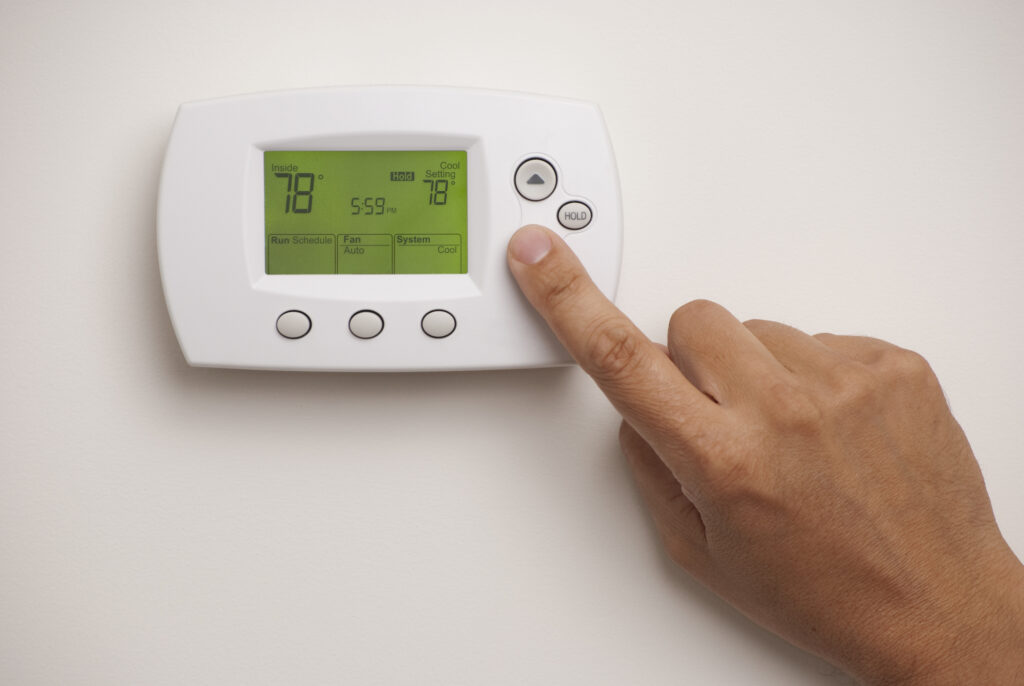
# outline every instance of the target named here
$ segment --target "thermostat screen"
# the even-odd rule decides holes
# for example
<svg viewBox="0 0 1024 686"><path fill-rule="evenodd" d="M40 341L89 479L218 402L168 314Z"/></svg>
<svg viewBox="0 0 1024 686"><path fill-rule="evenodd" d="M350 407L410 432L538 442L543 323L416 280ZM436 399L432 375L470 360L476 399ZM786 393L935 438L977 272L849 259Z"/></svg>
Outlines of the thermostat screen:
<svg viewBox="0 0 1024 686"><path fill-rule="evenodd" d="M264 151L266 274L467 274L467 151Z"/></svg>

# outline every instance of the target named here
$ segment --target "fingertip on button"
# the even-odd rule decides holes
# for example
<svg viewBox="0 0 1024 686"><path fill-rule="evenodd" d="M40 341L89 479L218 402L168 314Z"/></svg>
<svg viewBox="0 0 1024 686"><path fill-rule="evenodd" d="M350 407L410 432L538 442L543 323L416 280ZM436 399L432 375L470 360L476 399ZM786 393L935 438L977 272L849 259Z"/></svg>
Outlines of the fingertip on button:
<svg viewBox="0 0 1024 686"><path fill-rule="evenodd" d="M552 244L549 232L544 228L534 225L528 225L518 230L509 241L509 253L512 259L527 265L535 264L545 257L551 250Z"/></svg>

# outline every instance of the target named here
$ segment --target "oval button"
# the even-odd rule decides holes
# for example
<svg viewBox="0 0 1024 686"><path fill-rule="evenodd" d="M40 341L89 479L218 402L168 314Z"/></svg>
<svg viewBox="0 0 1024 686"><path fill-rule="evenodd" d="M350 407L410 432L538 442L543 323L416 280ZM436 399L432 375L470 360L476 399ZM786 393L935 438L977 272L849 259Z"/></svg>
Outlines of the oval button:
<svg viewBox="0 0 1024 686"><path fill-rule="evenodd" d="M593 214L591 208L584 203L577 201L564 203L559 209L558 214L558 222L565 228L571 230L579 230L588 226L592 219Z"/></svg>
<svg viewBox="0 0 1024 686"><path fill-rule="evenodd" d="M358 338L363 339L371 339L380 334L384 327L384 323L382 317L377 313L371 310L362 310L352 315L349 321L349 328L351 333Z"/></svg>
<svg viewBox="0 0 1024 686"><path fill-rule="evenodd" d="M284 337L290 339L298 339L303 337L311 330L311 319L304 313L297 310L289 310L278 316L276 324L279 334Z"/></svg>
<svg viewBox="0 0 1024 686"><path fill-rule="evenodd" d="M444 338L452 334L456 327L456 321L453 315L445 310L437 309L429 312L421 319L421 327L425 334L433 338Z"/></svg>

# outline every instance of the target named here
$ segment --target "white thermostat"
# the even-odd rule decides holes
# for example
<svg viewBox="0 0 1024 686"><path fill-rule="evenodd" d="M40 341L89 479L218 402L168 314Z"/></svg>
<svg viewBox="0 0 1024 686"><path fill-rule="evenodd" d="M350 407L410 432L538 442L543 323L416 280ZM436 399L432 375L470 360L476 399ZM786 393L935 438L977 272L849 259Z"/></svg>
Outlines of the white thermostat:
<svg viewBox="0 0 1024 686"><path fill-rule="evenodd" d="M518 94L445 88L367 87L280 92L182 104L168 144L159 191L158 240L160 271L171 320L187 361L192 365L283 370L390 371L487 369L561 365L572 361L516 287L506 265L506 242L520 226L536 222L563 234L605 295L614 298L621 258L622 220L615 160L599 108L590 103Z"/></svg>

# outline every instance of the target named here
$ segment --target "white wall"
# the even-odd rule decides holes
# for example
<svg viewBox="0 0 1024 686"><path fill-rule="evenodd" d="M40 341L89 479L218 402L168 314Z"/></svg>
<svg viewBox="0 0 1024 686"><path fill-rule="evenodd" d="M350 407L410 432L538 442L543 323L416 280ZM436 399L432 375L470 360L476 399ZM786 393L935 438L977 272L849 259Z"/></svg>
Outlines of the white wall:
<svg viewBox="0 0 1024 686"><path fill-rule="evenodd" d="M672 567L661 552L616 449L616 416L577 369L438 375L355 376L190 369L180 356L162 301L154 248L155 192L163 149L176 107L182 101L279 88L362 83L433 83L531 91L597 101L605 112L619 159L628 232L619 304L659 339L673 307L697 296L719 300L742 317L777 318L810 331L871 333L917 349L931 359L981 461L1004 532L1019 553L1024 551L1024 446L1021 439L1024 313L1024 5L1011 1L707 2L557 0L493 3L452 0L5 2L0 5L0 301L2 312L0 423L0 684L454 684L521 685L832 684L846 677L757 628Z"/></svg>

